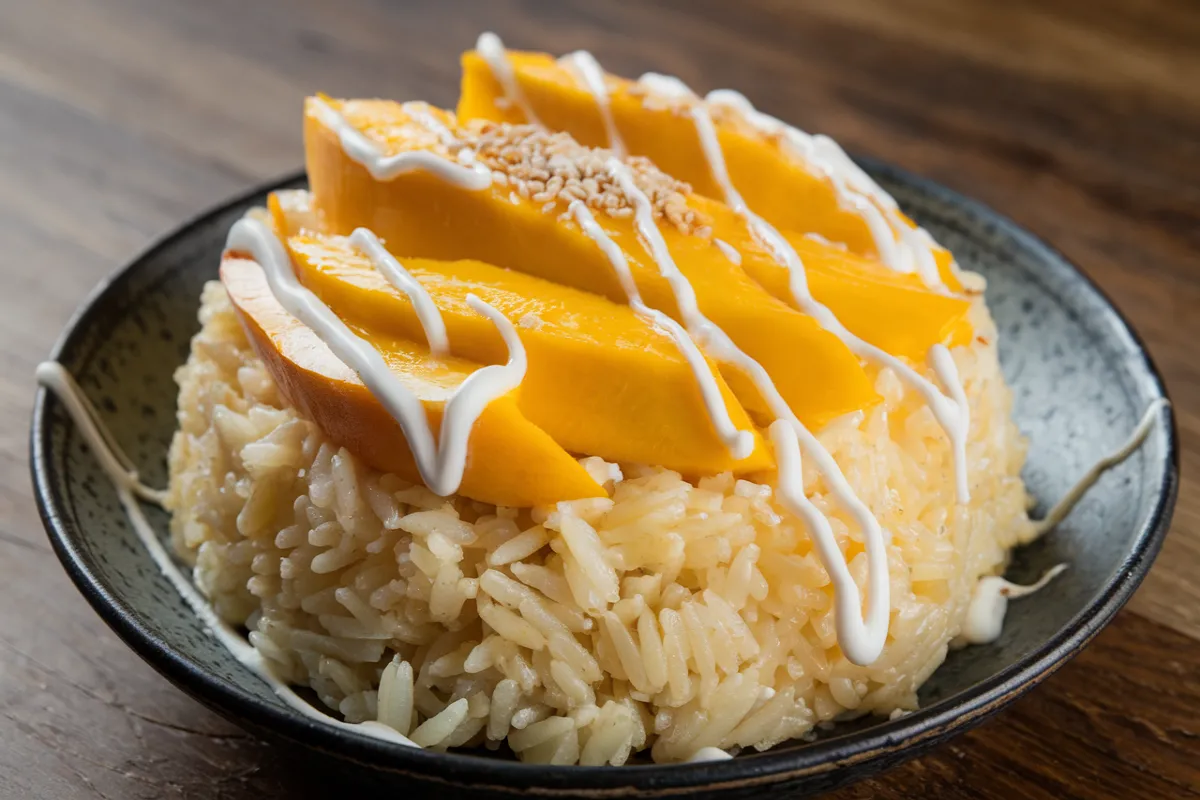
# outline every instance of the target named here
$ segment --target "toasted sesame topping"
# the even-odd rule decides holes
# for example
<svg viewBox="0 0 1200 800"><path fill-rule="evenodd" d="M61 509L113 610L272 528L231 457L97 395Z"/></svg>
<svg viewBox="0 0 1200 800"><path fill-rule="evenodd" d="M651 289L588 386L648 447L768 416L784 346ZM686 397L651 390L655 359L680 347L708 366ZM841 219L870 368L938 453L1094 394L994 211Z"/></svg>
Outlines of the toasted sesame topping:
<svg viewBox="0 0 1200 800"><path fill-rule="evenodd" d="M453 115L434 108L423 102L416 101L404 103L399 107L402 114L383 117L378 109L380 101L347 101L342 103L338 112L365 136L384 147L390 142L403 141L407 149L427 150L441 156L461 162L464 143L459 140L452 129L455 124Z"/></svg>
<svg viewBox="0 0 1200 800"><path fill-rule="evenodd" d="M540 206L544 214L565 208L573 200L581 200L594 212L617 218L631 218L635 209L608 172L604 164L613 154L611 150L585 147L565 133L551 133L534 126L472 120L457 132L459 137L472 148L478 161L491 169L494 183ZM624 160L632 172L636 186L648 196L656 219L664 220L686 234L706 236L709 232L706 221L686 204L691 186L666 175L644 157L630 157Z"/></svg>

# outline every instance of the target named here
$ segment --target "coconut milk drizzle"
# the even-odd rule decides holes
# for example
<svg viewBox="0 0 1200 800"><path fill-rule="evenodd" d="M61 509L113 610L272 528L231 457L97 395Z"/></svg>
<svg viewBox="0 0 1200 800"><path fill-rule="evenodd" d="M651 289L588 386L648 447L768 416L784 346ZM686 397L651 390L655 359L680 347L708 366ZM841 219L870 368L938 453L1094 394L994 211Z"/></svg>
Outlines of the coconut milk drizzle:
<svg viewBox="0 0 1200 800"><path fill-rule="evenodd" d="M686 100L696 97L689 86L680 79L674 76L651 72L647 72L638 78L637 83L644 87L653 93L661 97L673 100Z"/></svg>
<svg viewBox="0 0 1200 800"><path fill-rule="evenodd" d="M740 459L750 456L754 446L754 437L750 431L739 431L732 421L711 370L697 346L678 323L643 303L626 265L622 268L613 258L611 250L620 256L620 249L610 241L611 248L605 248L634 310L668 333L676 341L697 379L706 409L715 430L735 458ZM416 307L432 351L447 343L444 338L444 325L431 300L426 304L408 290L421 288L415 280L410 283L405 277L411 278L399 263L390 257L371 232L360 229L354 233L356 246L364 250L392 285L409 295ZM381 158L376 146L326 103L318 99L313 103L319 118L338 134L343 147L350 158L364 164L372 174L381 180L387 180L379 174L390 174L386 166L371 160ZM459 160L469 164L470 168L454 163L430 153L404 153L389 158L396 160L408 155L428 155L438 166L430 171L457 186L470 190L485 188L491 184L491 173L481 164L475 161L473 151L463 146L459 153ZM444 145L451 149L462 144L457 137L430 113L406 103L406 112L416 121L438 135ZM426 444L421 425L415 426L416 441L408 436L409 430L402 421L402 427L415 455L432 448L432 434ZM599 231L599 227L585 207L580 203L581 212L572 212L585 231L589 229ZM465 460L466 441L451 449L450 454ZM398 421L412 417L397 405L397 412L392 414ZM357 367L345 359L334 346L327 341L334 353L358 373ZM346 327L326 308L331 326ZM368 386L391 413L392 409L368 382ZM286 309L308 326L313 326L284 304ZM355 155L354 147L362 151L371 151L360 158ZM290 269L276 271L285 278L292 274ZM476 185L472 176L482 175L482 185ZM469 377L468 382L481 373L494 368L487 367ZM442 493L426 479L425 484L436 493ZM443 433L447 433L445 426L451 419L448 414L443 421ZM297 283L297 287L315 300L314 296ZM520 203L516 193L509 195L514 203ZM362 358L374 361L370 353L364 352ZM683 280L687 292L691 291L690 284ZM450 486L448 478L439 485ZM458 485L455 481L454 488L444 494L453 493ZM363 342L364 347L373 351L369 344ZM345 333L355 339L349 330L345 328ZM403 403L402 398L397 397L394 402ZM325 338L321 331L315 328L321 338ZM524 352L522 348L521 358L524 365ZM443 437L440 441L445 444L448 440ZM468 387L465 382L459 391ZM418 457L418 468L423 462ZM366 376L360 373L366 384ZM422 471L423 481L426 473Z"/></svg>
<svg viewBox="0 0 1200 800"><path fill-rule="evenodd" d="M1040 536L1057 526L1070 512L1085 494L1107 470L1129 458L1144 442L1159 416L1159 412L1170 407L1170 402L1164 398L1159 398L1150 403L1138 424L1125 443L1110 454L1099 460L1047 513L1043 519L1035 522L1035 534Z"/></svg>
<svg viewBox="0 0 1200 800"><path fill-rule="evenodd" d="M814 232L809 232L804 234L804 238L814 241L827 247L844 251L848 249L844 243L832 241L818 233Z"/></svg>
<svg viewBox="0 0 1200 800"><path fill-rule="evenodd" d="M605 84L603 70L590 52L580 50L564 56L561 61L573 69L593 97L602 118L607 138L607 146L618 158L624 158L627 154L627 150L614 121L608 92Z"/></svg>
<svg viewBox="0 0 1200 800"><path fill-rule="evenodd" d="M568 212L609 258L632 307L674 338L696 375L713 425L734 454L748 454L753 441L749 431L736 431L699 347L719 362L733 365L752 379L777 419L769 428L779 466L779 500L805 522L834 585L838 641L851 662L867 665L877 659L886 640L890 603L885 536L873 514L856 496L830 454L793 414L764 369L700 312L693 287L677 268L654 221L649 201L619 158L610 158L605 166L634 206L637 233L674 293L684 325L644 305L620 248L606 235L583 204L574 202ZM970 409L951 355L943 345L935 345L928 354L931 367L952 397L948 397L900 360L854 336L809 291L803 265L795 251L774 228L748 208L731 183L708 111L700 104L692 113L711 168L730 205L743 215L754 234L789 271L790 288L798 306L863 357L885 364L920 392L951 440L956 468L956 492L961 502L969 500L965 447ZM743 96L723 90L709 95L708 102L736 106L751 124L780 133L829 177L842 198L858 209L876 234L881 257L897 269L919 272L931 284L932 240L923 230L910 228L901 218L896 204L827 137L812 137L754 110ZM801 458L805 451L813 458L839 504L849 511L863 532L868 565L868 609L863 617L862 595L839 548L829 520L804 494ZM502 45L493 34L483 34L477 46L511 100L522 106L528 120L539 124L520 93ZM1111 463L1102 462L1040 523L1048 528L1057 522ZM671 76L647 75L640 80L652 90L669 97L693 96L685 84ZM342 133L336 120L328 119L350 156L376 174L383 166L359 159L351 148L363 144ZM465 189L485 188L439 168L430 170ZM1149 411L1137 439L1112 458L1125 458L1147 434ZM373 143L334 113L340 122L377 152ZM479 302L504 333L499 313ZM480 164L470 171L487 173ZM898 243L891 226L901 231ZM442 164L463 169L443 158ZM525 354L520 350L522 375Z"/></svg>
<svg viewBox="0 0 1200 800"><path fill-rule="evenodd" d="M377 180L388 181L407 173L426 172L458 187L471 190L482 190L491 185L491 173L487 168L469 158L467 164L457 163L432 152L426 151L411 151L387 156L379 144L369 138L351 124L338 112L323 100L316 98L310 101L314 116L337 136L345 152L351 159L364 167Z"/></svg>
<svg viewBox="0 0 1200 800"><path fill-rule="evenodd" d="M729 177L723 153L709 112L703 104L697 102L690 112L713 177L725 196L725 202L746 221L753 235L771 251L776 261L788 270L790 291L798 309L816 320L823 328L836 336L856 355L893 370L900 378L921 394L950 441L953 453L956 493L959 503L969 502L966 448L969 425L969 406L952 358L943 344L934 345L929 352L929 359L939 379L951 394L949 399L935 386L901 360L851 333L829 309L813 297L809 289L804 265L796 251L776 229L749 208Z"/></svg>
<svg viewBox="0 0 1200 800"><path fill-rule="evenodd" d="M730 760L734 757L727 752L716 747L707 746L699 749L692 755L686 759L685 763L698 763Z"/></svg>
<svg viewBox="0 0 1200 800"><path fill-rule="evenodd" d="M394 288L406 295L412 303L426 337L431 353L442 358L449 354L449 342L444 320L432 298L420 283L384 247L376 235L366 228L356 228L349 237L350 243L357 249L364 253L376 268Z"/></svg>
<svg viewBox="0 0 1200 800"><path fill-rule="evenodd" d="M528 123L539 127L543 127L541 122L526 99L517 80L502 41L495 33L485 32L479 36L476 45L476 51L484 59L493 75L501 87L506 101L517 105Z"/></svg>
<svg viewBox="0 0 1200 800"><path fill-rule="evenodd" d="M730 244L718 238L714 238L713 242L727 259L736 266L740 266L742 262L742 255Z"/></svg>
<svg viewBox="0 0 1200 800"><path fill-rule="evenodd" d="M1014 584L999 576L985 576L979 579L974 588L958 641L967 644L980 644L994 642L1001 634L1009 600L1028 596L1040 590L1067 568L1067 564L1059 564L1046 572L1037 582L1028 586ZM1129 458L1144 442L1162 410L1169 408L1170 403L1164 398L1158 398L1148 406L1137 426L1123 445L1097 462L1042 519L1034 523L1035 536L1042 536L1061 522L1104 472Z"/></svg>
<svg viewBox="0 0 1200 800"><path fill-rule="evenodd" d="M835 587L835 619L839 645L849 660L863 666L877 660L886 640L890 610L890 591L885 538L876 518L854 492L832 456L794 414L763 367L741 349L700 311L693 288L675 264L654 220L649 199L636 185L628 167L617 158L609 158L606 169L635 208L635 225L644 246L651 255L663 277L667 279L688 332L716 361L734 366L749 377L777 419L769 428L778 465L778 491L781 502L808 526L821 559ZM862 596L836 540L830 521L806 496L803 483L802 450L812 457L838 503L854 517L864 537L868 564L868 607L865 620L862 614Z"/></svg>
<svg viewBox="0 0 1200 800"><path fill-rule="evenodd" d="M1067 564L1058 564L1047 571L1032 585L1024 586L1012 583L1000 576L985 576L979 580L973 590L961 631L956 641L967 644L983 644L995 641L1001 634L1009 600L1028 596L1042 589L1067 568Z"/></svg>
<svg viewBox="0 0 1200 800"><path fill-rule="evenodd" d="M735 108L750 125L767 134L781 134L792 150L813 171L831 182L841 205L859 216L868 227L881 262L898 272L917 272L928 287L947 291L938 270L931 237L921 229L914 229L902 215L894 199L854 163L834 140L824 135L813 136L756 110L745 96L732 90L714 90L702 102ZM501 86L506 100L517 104L530 124L541 125L520 90L502 43L494 33L484 33L475 45ZM611 148L623 157L625 149L613 122L603 71L588 51L577 51L562 59L575 68L592 94L603 117ZM690 88L677 77L647 72L637 82L660 96L671 99L696 97Z"/></svg>
<svg viewBox="0 0 1200 800"><path fill-rule="evenodd" d="M463 149L464 145L453 132L434 115L426 104L422 102L406 102L401 105L401 109L416 123L435 135L443 146L451 150Z"/></svg>
<svg viewBox="0 0 1200 800"><path fill-rule="evenodd" d="M97 459L101 468L112 482L136 534L158 568L209 632L241 663L257 675L285 705L308 718L322 724L400 745L417 747L409 738L378 722L348 723L328 715L304 700L289 686L278 678L262 654L220 617L171 558L144 515L138 498L161 505L167 493L146 486L139 481L130 461L101 422L94 408L68 372L57 362L44 362L37 367L36 379L62 403Z"/></svg>
<svg viewBox="0 0 1200 800"><path fill-rule="evenodd" d="M507 365L487 365L469 375L447 402L437 443L422 403L390 370L375 346L353 333L331 309L298 281L284 246L269 228L254 219L244 218L233 225L226 243L226 250L249 253L262 268L273 295L288 313L315 332L339 360L351 368L401 427L424 484L437 495L446 496L456 493L464 474L471 427L490 401L518 387L526 371L526 354L511 321L473 295L466 297L469 307L489 319L501 333L509 352Z"/></svg>
<svg viewBox="0 0 1200 800"><path fill-rule="evenodd" d="M582 231L597 244L608 258L626 295L629 306L638 314L671 336L692 370L699 386L706 409L718 435L734 457L740 459L750 456L754 445L753 433L738 430L729 415L728 409L710 366L694 340L680 324L666 314L645 304L636 285L624 254L618 245L603 231L583 201L575 200L570 203L568 211L580 226Z"/></svg>
<svg viewBox="0 0 1200 800"><path fill-rule="evenodd" d="M140 481L138 474L131 461L120 448L111 434L101 422L96 410L68 371L56 362L42 362L36 369L36 378L39 384L49 390L62 402L99 462L101 468L117 488L145 501L162 505L166 495L164 491L151 488Z"/></svg>
<svg viewBox="0 0 1200 800"><path fill-rule="evenodd" d="M870 231L881 261L896 271L907 272L917 271L925 284L931 288L945 290L932 253L933 239L919 229L914 230L902 216L894 199L854 163L834 140L824 135L813 136L757 110L744 95L732 90L715 90L706 96L705 103L731 108L738 112L747 123L764 134L780 136L794 154L814 172L830 181L842 206L860 216Z"/></svg>

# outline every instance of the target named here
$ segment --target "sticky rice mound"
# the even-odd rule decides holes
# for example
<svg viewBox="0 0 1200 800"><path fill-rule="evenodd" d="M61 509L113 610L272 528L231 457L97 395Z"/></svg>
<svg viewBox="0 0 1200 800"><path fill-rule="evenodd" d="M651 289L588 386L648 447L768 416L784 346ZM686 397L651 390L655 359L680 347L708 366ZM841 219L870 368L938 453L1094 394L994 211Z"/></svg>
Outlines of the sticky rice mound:
<svg viewBox="0 0 1200 800"><path fill-rule="evenodd" d="M725 475L689 480L661 467L582 460L610 496L531 509L494 507L459 497L447 498L366 466L287 405L251 348L220 283L204 289L199 331L179 372L179 428L169 452L173 544L222 618L248 629L250 640L284 681L309 688L335 714L351 722L379 720L426 748L508 748L523 762L590 765L682 761L704 747L763 749L811 733L816 725L867 713L887 715L917 708L917 690L942 662L960 629L976 579L1003 569L1010 549L1032 537L1021 470L1027 448L1010 417L1011 397L999 370L993 325L979 294L970 313L977 338L952 352L970 402L970 504L956 504L950 445L928 408L889 371L871 371L883 403L832 422L818 437L887 532L892 613L883 655L870 666L854 666L840 651L835 634L832 587L803 524L775 502L770 475L761 484ZM861 534L831 498L818 472L806 464L805 484L814 503L830 517L853 576L865 588L867 569Z"/></svg>

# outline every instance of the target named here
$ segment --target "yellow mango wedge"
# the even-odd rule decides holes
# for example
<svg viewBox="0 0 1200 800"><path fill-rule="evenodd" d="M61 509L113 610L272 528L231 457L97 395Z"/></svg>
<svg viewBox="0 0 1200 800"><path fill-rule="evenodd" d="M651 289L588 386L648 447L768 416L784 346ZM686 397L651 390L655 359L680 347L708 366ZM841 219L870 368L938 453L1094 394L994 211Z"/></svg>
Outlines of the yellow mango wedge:
<svg viewBox="0 0 1200 800"><path fill-rule="evenodd" d="M877 257L874 241L865 222L856 213L842 208L831 182L810 170L774 137L765 136L733 114L716 114L714 122L731 180L753 210L781 230L817 233L832 241L844 243L852 253ZM691 117L663 98L647 98L645 88L633 81L605 74L613 123L631 154L646 156L665 172L691 184L697 193L713 198L723 198L722 190L713 178ZM518 86L537 118L551 129L565 131L585 145L605 148L610 142L596 100L572 70L546 53L508 51L508 56ZM457 113L460 120L481 119L513 123L527 123L520 104L505 102L504 91L484 59L474 50L462 55L463 76ZM943 279L953 291L961 288L949 267L950 253L939 248L934 251Z"/></svg>
<svg viewBox="0 0 1200 800"><path fill-rule="evenodd" d="M420 483L420 477L400 427L351 369L338 360L316 334L286 312L271 293L260 265L237 254L225 254L220 275L253 346L286 400L323 429L332 441L352 451L371 466ZM604 491L573 457L521 413L513 393L490 402L472 428L467 463L459 493L478 501L513 507L545 505L568 499L606 496ZM446 403L454 390L479 366L458 358L433 359L424 347L400 338L371 337L392 370L422 401L436 435Z"/></svg>
<svg viewBox="0 0 1200 800"><path fill-rule="evenodd" d="M897 273L879 264L791 232L782 233L802 261L812 296L827 306L851 332L890 353L922 364L932 344L943 343L953 347L968 342L973 330L966 317L970 304L966 298L933 292L922 285L916 276ZM752 235L742 218L724 203L694 195L688 204L709 218L714 241L720 240L733 248L745 273L775 297L790 304L793 300L789 270Z"/></svg>
<svg viewBox="0 0 1200 800"><path fill-rule="evenodd" d="M315 115L310 101L304 126L309 180L317 207L329 231L345 234L360 226L374 230L396 255L441 259L475 259L597 294L623 304L627 300L608 257L576 224L561 218L565 203L551 210L496 183L483 190L465 190L424 171L405 172L388 181L375 180L368 170L347 155L336 135ZM693 285L701 311L767 370L786 402L807 425L819 426L836 417L876 402L877 396L856 357L836 337L767 292L702 236L686 234L671 225L658 226L678 267ZM328 101L351 124L391 155L425 147L422 140L413 138L411 120L399 104L382 101ZM646 303L678 318L678 311L667 281L640 242L631 219L616 219L598 212L597 223L625 253L635 281ZM751 411L766 416L766 403L737 369L721 368L738 399Z"/></svg>
<svg viewBox="0 0 1200 800"><path fill-rule="evenodd" d="M798 234L787 232L783 233L803 261L813 296L828 306L850 331L892 354L922 363L932 343L956 346L969 342L974 332L966 317L970 305L967 299L928 291L915 276L899 274L881 265ZM752 237L741 219L723 203L693 195L689 204L710 218L715 238L728 243L740 255L743 270L777 299L792 303L787 270ZM324 231L324 224L309 192L297 190L274 192L269 199L279 227L293 235L303 230Z"/></svg>
<svg viewBox="0 0 1200 800"><path fill-rule="evenodd" d="M601 297L477 261L443 262L405 257L403 265L423 286L440 310L454 354L482 364L503 363L508 354L497 329L467 305L466 296L474 294L510 319L517 327L526 350L528 367L517 402L522 414L570 452L600 456L610 461L656 464L693 476L731 470L742 473L773 469L773 458L741 405L716 373L731 418L738 429L754 431L756 448L750 457L737 463L715 432L697 387L695 375L673 341L628 308ZM394 287L345 237L303 233L286 239L299 279L344 320L369 329L376 336L395 336L421 342L425 335L410 299ZM288 199L272 199L272 208L281 210Z"/></svg>

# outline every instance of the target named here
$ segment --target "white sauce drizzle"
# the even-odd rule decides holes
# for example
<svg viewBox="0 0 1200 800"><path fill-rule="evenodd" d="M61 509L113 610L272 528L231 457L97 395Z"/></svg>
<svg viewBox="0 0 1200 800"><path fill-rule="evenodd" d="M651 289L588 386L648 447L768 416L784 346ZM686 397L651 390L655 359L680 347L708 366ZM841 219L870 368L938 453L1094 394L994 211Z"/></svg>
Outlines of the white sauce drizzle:
<svg viewBox="0 0 1200 800"><path fill-rule="evenodd" d="M644 245L671 287L681 316L690 335L717 361L735 366L751 379L777 420L769 428L774 443L779 471L779 494L781 502L808 525L824 565L835 587L836 626L839 644L850 662L864 666L876 661L886 640L890 609L890 592L885 537L876 518L855 494L834 459L791 410L764 368L732 342L728 335L700 312L693 287L678 269L655 222L649 200L636 185L627 166L611 157L605 166L634 207L636 227ZM804 492L801 448L812 456L837 502L853 516L863 534L868 562L869 586L867 618L862 617L862 596L839 547L829 519L809 499Z"/></svg>
<svg viewBox="0 0 1200 800"><path fill-rule="evenodd" d="M348 122L342 115L321 99L317 98L311 101L311 106L318 120L337 135L342 146L348 157L363 166L376 180L389 181L403 174L420 171L427 172L455 186L476 191L485 189L491 185L492 179L491 172L485 166L470 159L468 164L457 163L432 152L426 151L409 151L387 156L380 146Z"/></svg>
<svg viewBox="0 0 1200 800"><path fill-rule="evenodd" d="M769 427L777 461L780 499L791 512L806 522L822 562L834 585L835 621L839 645L848 659L858 665L869 665L878 658L886 641L890 614L890 585L885 536L873 514L855 495L831 455L789 411L788 417L778 419ZM863 533L868 565L868 606L866 616L862 616L862 596L837 541L829 520L809 499L804 491L801 446L813 457L838 501L854 515Z"/></svg>
<svg viewBox="0 0 1200 800"><path fill-rule="evenodd" d="M727 752L719 748L711 746L707 746L699 749L691 756L685 760L685 763L698 763L730 760L734 757Z"/></svg>
<svg viewBox="0 0 1200 800"><path fill-rule="evenodd" d="M1042 589L1057 576L1068 568L1066 564L1059 564L1046 571L1041 578L1032 585L1024 586L1012 583L1000 576L986 576L979 579L974 588L957 642L968 644L982 644L994 642L1001 635L1009 600L1028 596Z"/></svg>
<svg viewBox="0 0 1200 800"><path fill-rule="evenodd" d="M136 534L162 574L166 577L207 630L243 665L259 676L285 705L315 722L395 744L412 747L417 745L393 729L378 722L348 723L328 715L304 700L289 686L278 678L262 654L221 618L172 559L156 535L137 501L137 497L161 505L166 493L141 484L129 460L100 421L94 408L68 372L57 362L44 362L37 367L36 376L39 383L53 393L65 407L95 456L101 468L111 480Z"/></svg>
<svg viewBox="0 0 1200 800"><path fill-rule="evenodd" d="M695 98L695 94L686 83L674 76L651 72L647 72L638 78L637 83L653 93L665 98L677 100Z"/></svg>
<svg viewBox="0 0 1200 800"><path fill-rule="evenodd" d="M835 182L840 180L849 185L849 189L842 188L843 195L853 191L869 200L873 207L881 208L887 219L886 223L899 238L897 257L902 263L902 271L910 272L915 270L927 287L949 292L940 275L934 253L935 243L931 235L923 228L915 227L904 218L896 201L850 158L835 140L825 135L818 135L812 138L820 169L826 172Z"/></svg>
<svg viewBox="0 0 1200 800"><path fill-rule="evenodd" d="M112 482L136 534L162 574L167 578L204 626L237 660L261 678L284 704L315 722L399 745L417 747L409 738L375 720L351 724L330 716L299 697L293 689L277 677L263 655L219 616L169 556L145 517L137 498L162 506L166 492L142 484L132 464L70 373L57 362L42 362L36 369L36 380L61 401L105 473ZM973 591L958 641L972 645L994 642L1001 633L1009 599L1023 598L1040 590L1068 567L1061 563L1047 571L1036 583L1026 586L1016 585L999 576L981 577ZM1060 520L1103 471L1129 457L1144 441L1159 411L1170 404L1164 398L1152 402L1127 444L1099 462L1058 505L1045 520ZM716 747L704 747L687 759L690 763L725 760L733 757ZM772 436L786 437L789 427L778 420L772 427Z"/></svg>
<svg viewBox="0 0 1200 800"><path fill-rule="evenodd" d="M394 256L386 250L378 238L372 231L360 227L353 231L349 238L351 244L366 255L378 271L382 273L392 286L407 296L412 303L426 337L431 353L436 356L443 357L449 354L449 341L443 317L430 295L411 273L406 270Z"/></svg>
<svg viewBox="0 0 1200 800"><path fill-rule="evenodd" d="M523 114L528 123L540 127L544 127L528 102L516 78L506 50L500 38L493 32L484 32L478 38L475 49L485 61L493 75L500 84L505 100L516 104Z"/></svg>
<svg viewBox="0 0 1200 800"><path fill-rule="evenodd" d="M983 644L995 641L1001 634L1009 600L1027 596L1040 590L1067 568L1067 564L1060 564L1048 570L1035 584L1027 586L1014 584L999 576L981 577L974 588L958 641L967 644ZM1169 408L1170 402L1163 397L1151 402L1129 438L1116 450L1096 462L1093 466L1052 508L1043 519L1035 522L1034 531L1036 536L1042 536L1062 521L1105 471L1127 460L1144 442L1162 410Z"/></svg>
<svg viewBox="0 0 1200 800"><path fill-rule="evenodd" d="M1040 536L1057 526L1070 512L1090 488L1097 482L1104 472L1125 460L1142 445L1159 416L1159 412L1170 407L1170 401L1165 398L1157 398L1149 404L1137 426L1123 445L1097 462L1047 513L1044 518L1035 523L1035 534Z"/></svg>
<svg viewBox="0 0 1200 800"><path fill-rule="evenodd" d="M35 373L38 383L53 392L66 407L69 414L76 425L83 433L101 468L112 481L117 489L151 503L162 504L167 496L165 491L154 489L141 482L135 467L100 420L97 412L71 374L57 362L44 362L38 365Z"/></svg>
<svg viewBox="0 0 1200 800"><path fill-rule="evenodd" d="M756 109L744 95L733 90L721 89L708 93L705 103L732 108L738 112L749 125L766 135L779 136L811 170L829 180L843 207L859 215L867 225L882 263L897 271L908 272L917 271L926 286L945 291L932 250L933 240L924 230L912 228L903 218L896 201L851 160L834 140L824 135L813 136Z"/></svg>
<svg viewBox="0 0 1200 800"><path fill-rule="evenodd" d="M285 310L317 334L337 358L357 373L363 382L401 427L423 482L434 493L444 497L456 493L464 474L471 428L489 402L519 386L527 368L526 354L514 326L504 316L472 294L467 296L467 305L494 323L508 348L508 363L484 366L467 377L446 404L437 443L422 403L390 370L379 352L367 341L354 334L332 310L297 280L287 253L273 232L257 220L243 218L233 225L225 249L250 253L263 269L272 293Z"/></svg>
<svg viewBox="0 0 1200 800"><path fill-rule="evenodd" d="M581 80L584 86L595 99L606 133L608 146L618 158L624 158L628 152L613 118L608 91L604 79L604 73L597 61L590 52L581 50L562 57L561 61L574 70Z"/></svg>
<svg viewBox="0 0 1200 800"><path fill-rule="evenodd" d="M950 441L953 453L956 495L960 503L968 503L970 495L967 468L966 447L969 430L969 406L952 357L945 345L937 344L929 350L929 361L939 379L951 394L949 399L935 386L900 359L869 343L849 331L827 306L812 297L803 263L796 251L776 229L749 208L729 177L723 153L709 112L703 104L696 104L690 112L713 177L724 193L726 203L747 222L755 238L770 249L776 261L788 270L790 292L798 309L816 320L823 328L836 336L856 355L891 369L905 382L920 393Z"/></svg>
<svg viewBox="0 0 1200 800"><path fill-rule="evenodd" d="M462 142L444 123L428 110L426 104L418 102L406 102L401 105L401 110L415 122L434 134L442 145L449 149L454 150L465 147Z"/></svg>
<svg viewBox="0 0 1200 800"><path fill-rule="evenodd" d="M809 232L804 234L804 238L814 241L824 246L844 251L848 249L844 243L838 242L834 242L816 232Z"/></svg>
<svg viewBox="0 0 1200 800"><path fill-rule="evenodd" d="M949 400L930 382L899 359L852 334L827 307L817 301L809 292L804 265L793 247L767 222L750 210L729 177L723 153L709 110L683 81L675 77L647 72L637 82L656 94L670 98L697 98L690 112L711 172L730 206L746 220L757 239L769 246L778 262L788 269L791 293L800 310L816 319L821 326L838 337L857 355L886 366L921 394L951 443L954 463L956 497L961 504L970 501L966 448L969 426L969 406L951 355L942 344L934 345L928 356L936 375L952 396ZM902 223L901 241L910 245L904 252L897 244L892 230L868 197L878 193L886 198L885 209L898 214L898 206L829 137L817 136L807 149L822 159L836 187L844 187L848 181L873 193L869 195L840 191L867 222L878 244L881 260L911 272L914 259L926 285L940 284L936 262L930 249L931 237ZM740 265L742 256L718 238L715 243L733 263ZM743 95L733 102L747 117L757 113Z"/></svg>
<svg viewBox="0 0 1200 800"><path fill-rule="evenodd" d="M769 430L779 464L780 501L808 524L822 561L834 584L838 640L849 661L865 666L878 658L886 639L890 602L885 536L873 514L854 493L831 455L793 414L764 369L700 312L692 286L677 268L654 221L650 204L619 159L610 157L606 167L634 206L639 235L672 289L686 329L642 301L622 250L605 234L582 203L572 203L570 213L609 258L633 308L674 337L696 375L713 425L737 458L750 454L753 435L735 428L696 343L721 362L732 364L750 377L776 417ZM811 297L800 256L772 226L749 209L730 181L712 121L703 104L691 111L710 167L730 206L745 217L753 232L789 271L789 284L797 305L861 356L886 364L921 393L951 441L956 468L956 492L960 502L969 500L965 448L970 409L949 349L939 344L930 349L929 362L951 398L898 359L851 334L828 308ZM709 94L707 101L733 106L758 128L782 134L808 161L831 179L840 197L861 213L874 233L882 261L901 271L918 270L928 286L942 286L932 256L933 239L922 229L912 229L900 218L897 204L828 137L812 137L754 109L745 97L728 89ZM801 465L802 450L812 455L839 503L851 513L863 532L868 562L868 608L865 618L861 615L862 598L826 516L804 495ZM465 189L487 188L473 179L443 171L443 167L407 166L398 169L379 154L375 145L325 104L317 101L318 116L338 133L346 152L380 179L422 167ZM1127 457L1146 437L1155 411L1167 403L1161 399L1149 409L1128 445L1095 466L1037 527L1040 534L1061 520L1104 470ZM511 99L519 103L529 120L540 125L517 86L500 39L485 32L476 45ZM514 344L519 349L520 375L524 374L524 352L514 328L497 312L471 295L472 307L496 322L510 349L509 369L515 366ZM679 78L647 72L638 82L666 97L695 97ZM881 206L900 232L899 244L890 228L883 234ZM728 243L716 240L727 257L740 256ZM477 163L469 171L478 175L488 171ZM443 166L459 166L438 158ZM1037 587L1054 576L1048 573ZM427 423L423 431L433 439ZM809 238L828 241L812 233Z"/></svg>
<svg viewBox="0 0 1200 800"><path fill-rule="evenodd" d="M434 134L442 145L449 150L456 152L456 161L460 164L480 171L488 169L483 165L477 163L475 151L464 143L458 136L435 115L431 113L427 104L422 102L409 102L401 104L401 109L415 122Z"/></svg>
<svg viewBox="0 0 1200 800"><path fill-rule="evenodd" d="M664 313L645 304L621 248L603 231L583 201L573 200L567 209L586 235L596 243L608 258L626 295L630 309L670 335L689 365L698 383L706 410L718 435L734 457L740 459L745 458L753 452L754 440L752 432L738 430L733 422L709 364L693 339L679 323Z"/></svg>
<svg viewBox="0 0 1200 800"><path fill-rule="evenodd" d="M742 262L742 257L741 253L728 243L718 238L714 238L713 242L728 260L736 266L740 266Z"/></svg>

